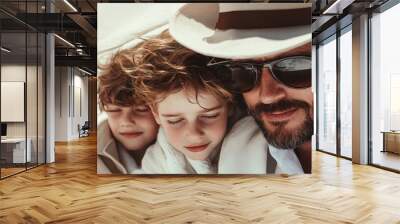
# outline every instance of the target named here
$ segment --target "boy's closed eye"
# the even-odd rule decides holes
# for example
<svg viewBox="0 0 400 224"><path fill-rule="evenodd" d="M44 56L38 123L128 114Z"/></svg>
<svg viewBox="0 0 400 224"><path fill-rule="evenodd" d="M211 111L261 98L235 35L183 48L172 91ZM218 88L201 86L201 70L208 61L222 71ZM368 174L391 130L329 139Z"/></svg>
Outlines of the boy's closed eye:
<svg viewBox="0 0 400 224"><path fill-rule="evenodd" d="M209 119L213 119L218 117L220 114L221 113L212 113L214 114L209 114L201 115L201 118Z"/></svg>
<svg viewBox="0 0 400 224"><path fill-rule="evenodd" d="M212 120L218 118L219 114L220 115L219 111L218 113L206 114L200 116L201 120L202 119ZM174 119L170 119L166 121L170 124L174 124L172 125L180 123L185 120L182 118L178 118Z"/></svg>
<svg viewBox="0 0 400 224"><path fill-rule="evenodd" d="M104 109L104 111L108 113L113 113L120 112L123 110L119 107L111 106L105 106Z"/></svg>
<svg viewBox="0 0 400 224"><path fill-rule="evenodd" d="M168 123L173 125L176 124L177 124L183 121L185 119L179 118L175 119L167 120Z"/></svg>
<svg viewBox="0 0 400 224"><path fill-rule="evenodd" d="M135 108L135 111L138 112L145 113L146 112L150 112L150 108L147 106L139 106Z"/></svg>

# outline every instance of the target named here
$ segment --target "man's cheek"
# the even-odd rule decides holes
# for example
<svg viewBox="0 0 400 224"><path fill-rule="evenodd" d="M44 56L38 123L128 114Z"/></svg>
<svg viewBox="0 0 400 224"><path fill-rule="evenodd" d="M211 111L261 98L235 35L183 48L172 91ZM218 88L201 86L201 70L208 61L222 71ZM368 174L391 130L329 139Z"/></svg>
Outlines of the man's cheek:
<svg viewBox="0 0 400 224"><path fill-rule="evenodd" d="M243 92L243 97L246 103L249 108L254 109L255 106L257 101L257 95L255 90L251 90L251 91L244 93Z"/></svg>

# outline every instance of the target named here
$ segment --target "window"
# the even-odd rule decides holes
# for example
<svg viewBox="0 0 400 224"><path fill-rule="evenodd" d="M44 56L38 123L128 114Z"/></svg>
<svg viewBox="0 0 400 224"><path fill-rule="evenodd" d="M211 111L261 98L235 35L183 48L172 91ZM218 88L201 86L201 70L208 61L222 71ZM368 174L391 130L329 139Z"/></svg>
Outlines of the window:
<svg viewBox="0 0 400 224"><path fill-rule="evenodd" d="M345 157L352 158L352 34L351 25L341 31L340 42L340 102L340 155Z"/></svg>
<svg viewBox="0 0 400 224"><path fill-rule="evenodd" d="M11 175L18 173L45 163L45 71L45 60L46 56L45 47L46 41L45 34L29 26L7 14L0 12L0 16L3 22L1 25L0 34L1 56L0 61L0 79L1 83L0 88L2 93L0 108L1 114L6 115L1 118L2 130L2 142L0 145L0 178L4 178ZM44 5L45 1L19 2L5 2L1 1L0 6L11 6L18 3L19 13L36 13L44 10L39 5ZM12 95L16 98L15 102L7 102L3 97ZM8 105L19 106L13 112ZM19 117L16 119L9 119L6 117ZM8 101L12 97L7 97Z"/></svg>
<svg viewBox="0 0 400 224"><path fill-rule="evenodd" d="M372 164L381 166L393 169L400 170L400 102L399 98L400 94L400 70L398 56L398 52L400 52L400 46L398 41L400 38L400 34L396 28L400 19L400 4L399 4L379 14L374 14L371 20L371 86L371 97L370 101L371 107L370 115L371 123L371 138L372 142L371 157Z"/></svg>
<svg viewBox="0 0 400 224"><path fill-rule="evenodd" d="M324 151L336 154L336 109L336 61L336 37L335 35L319 45L318 50L318 86L317 95L318 93L318 149Z"/></svg>

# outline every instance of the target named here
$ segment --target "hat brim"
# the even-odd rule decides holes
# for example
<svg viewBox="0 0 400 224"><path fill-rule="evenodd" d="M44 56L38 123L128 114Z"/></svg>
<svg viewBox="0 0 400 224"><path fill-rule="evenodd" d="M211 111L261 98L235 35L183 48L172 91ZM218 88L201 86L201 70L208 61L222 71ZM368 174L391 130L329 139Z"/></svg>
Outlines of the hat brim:
<svg viewBox="0 0 400 224"><path fill-rule="evenodd" d="M171 18L169 30L171 34L180 44L201 54L209 56L227 59L246 59L263 57L292 49L311 42L311 21L309 25L275 28L253 29L241 30L231 29L223 31L214 28L218 18L219 7L219 3L208 3L206 4L187 4L180 8L175 15ZM252 3L256 5L262 3Z"/></svg>

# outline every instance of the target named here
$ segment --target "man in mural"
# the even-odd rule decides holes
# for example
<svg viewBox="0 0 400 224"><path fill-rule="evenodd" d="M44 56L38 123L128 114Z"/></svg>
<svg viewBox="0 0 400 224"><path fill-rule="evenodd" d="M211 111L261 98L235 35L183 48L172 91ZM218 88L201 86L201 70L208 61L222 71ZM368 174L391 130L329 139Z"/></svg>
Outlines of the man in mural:
<svg viewBox="0 0 400 224"><path fill-rule="evenodd" d="M181 44L199 53L213 57L208 66L216 67L220 75L227 75L231 77L232 89L241 94L248 107L249 112L257 122L269 145L267 150L263 149L259 152L247 151L245 146L239 151L234 152L227 147L221 153L221 158L230 158L223 160L231 162L219 164L219 173L266 173L279 173L280 164L286 164L290 163L295 166L300 162L305 173L311 173L311 139L313 132L313 95L311 89L311 12L310 4L295 3L261 3L243 4L212 3L199 5L193 4L188 4L182 7L171 21L170 26L170 33ZM298 158L287 156L286 150L294 150ZM228 144L241 144L239 143L224 143Z"/></svg>

